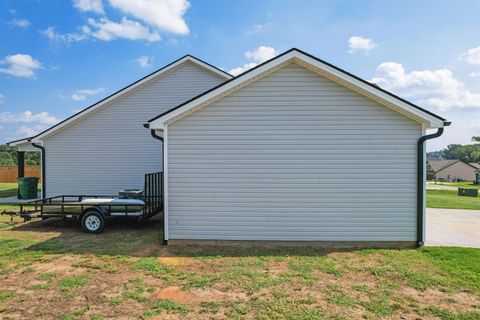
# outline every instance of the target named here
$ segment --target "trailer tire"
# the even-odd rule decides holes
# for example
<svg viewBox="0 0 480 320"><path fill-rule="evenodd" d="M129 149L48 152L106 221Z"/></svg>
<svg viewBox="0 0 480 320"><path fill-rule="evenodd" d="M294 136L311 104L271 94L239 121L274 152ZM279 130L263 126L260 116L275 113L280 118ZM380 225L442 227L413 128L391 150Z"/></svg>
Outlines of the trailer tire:
<svg viewBox="0 0 480 320"><path fill-rule="evenodd" d="M90 210L84 213L81 220L81 222L82 228L85 233L98 234L102 232L105 226L105 220L102 214L95 210Z"/></svg>

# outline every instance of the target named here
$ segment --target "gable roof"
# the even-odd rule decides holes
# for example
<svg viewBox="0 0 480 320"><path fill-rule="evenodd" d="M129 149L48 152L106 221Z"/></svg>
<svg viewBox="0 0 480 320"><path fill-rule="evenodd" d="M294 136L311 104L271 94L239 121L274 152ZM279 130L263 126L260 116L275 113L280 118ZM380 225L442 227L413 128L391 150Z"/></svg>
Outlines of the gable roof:
<svg viewBox="0 0 480 320"><path fill-rule="evenodd" d="M433 160L427 160L428 164L430 165L434 172L437 172L443 169L444 168L449 166L461 160L449 160L439 159L435 159Z"/></svg>
<svg viewBox="0 0 480 320"><path fill-rule="evenodd" d="M478 169L480 169L480 163L468 163L471 165L477 168Z"/></svg>
<svg viewBox="0 0 480 320"><path fill-rule="evenodd" d="M443 159L441 160L427 160L427 161L430 165L435 173L436 173L449 167L459 162L463 163L466 165L470 166L475 169L479 169L480 165L479 165L475 163L467 163L463 161L458 159L454 159L450 160Z"/></svg>
<svg viewBox="0 0 480 320"><path fill-rule="evenodd" d="M34 136L9 142L8 144L14 146L32 140L38 141L59 130L68 124L80 119L95 110L105 105L115 99L126 94L135 88L148 82L156 78L178 66L184 63L189 62L193 63L213 73L214 73L227 80L233 78L233 76L226 72L206 62L191 55L186 55L136 81L112 94L88 107L56 124L53 126Z"/></svg>
<svg viewBox="0 0 480 320"><path fill-rule="evenodd" d="M149 120L145 126L154 129L162 129L165 123L172 122L224 96L233 91L235 91L253 81L291 62L296 62L309 69L357 92L419 122L424 123L431 128L442 127L449 124L445 119L406 100L350 73L298 49L293 48L217 86L171 109Z"/></svg>

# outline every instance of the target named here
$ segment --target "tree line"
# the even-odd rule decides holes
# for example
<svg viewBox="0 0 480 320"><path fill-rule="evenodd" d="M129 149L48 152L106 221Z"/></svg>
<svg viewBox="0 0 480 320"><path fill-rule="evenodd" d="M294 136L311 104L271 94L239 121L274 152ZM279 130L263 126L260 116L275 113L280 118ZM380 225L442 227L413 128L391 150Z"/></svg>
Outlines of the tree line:
<svg viewBox="0 0 480 320"><path fill-rule="evenodd" d="M13 147L6 145L0 145L0 166L13 166L18 164L17 151L17 147ZM24 157L25 165L40 165L40 152L26 152Z"/></svg>
<svg viewBox="0 0 480 320"><path fill-rule="evenodd" d="M474 143L476 142L480 142L480 136L472 137L473 144L462 145L458 144L452 144L448 146L442 150L427 153L427 158L432 159L459 159L465 162L469 163L473 162L480 163L480 143Z"/></svg>

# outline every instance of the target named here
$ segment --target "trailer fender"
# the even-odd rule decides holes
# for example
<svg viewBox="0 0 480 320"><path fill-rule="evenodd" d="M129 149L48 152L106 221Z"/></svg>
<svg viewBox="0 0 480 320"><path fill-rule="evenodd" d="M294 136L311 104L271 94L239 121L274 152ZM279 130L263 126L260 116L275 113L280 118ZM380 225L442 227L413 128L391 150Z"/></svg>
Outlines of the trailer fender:
<svg viewBox="0 0 480 320"><path fill-rule="evenodd" d="M92 210L96 211L101 214L104 218L107 218L109 215L108 210L105 208L98 206L90 206L92 207L88 207L83 210L80 216L80 220L82 219L85 213Z"/></svg>

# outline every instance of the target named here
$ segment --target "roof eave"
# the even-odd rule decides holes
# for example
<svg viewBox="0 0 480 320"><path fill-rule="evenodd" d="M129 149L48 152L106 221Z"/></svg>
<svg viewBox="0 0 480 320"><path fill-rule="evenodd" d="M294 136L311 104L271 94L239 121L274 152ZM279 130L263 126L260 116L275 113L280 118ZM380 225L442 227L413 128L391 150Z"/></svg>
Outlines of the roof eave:
<svg viewBox="0 0 480 320"><path fill-rule="evenodd" d="M445 119L407 101L356 76L300 50L294 48L281 54L278 56L255 67L228 81L203 93L180 105L148 121L151 129L161 128L166 124L174 121L204 105L206 105L240 86L244 85L259 76L272 71L291 61L296 61L311 68L316 68L318 73L322 73L334 81L347 83L351 89L367 96L374 97L380 103L421 123L426 128L440 128L450 124Z"/></svg>
<svg viewBox="0 0 480 320"><path fill-rule="evenodd" d="M117 91L114 93L71 116L31 138L37 141L39 141L77 120L78 120L112 101L126 94L133 89L160 75L165 73L185 62L189 61L198 65L222 77L226 80L230 80L233 76L226 72L200 59L188 54L170 63L142 78Z"/></svg>

